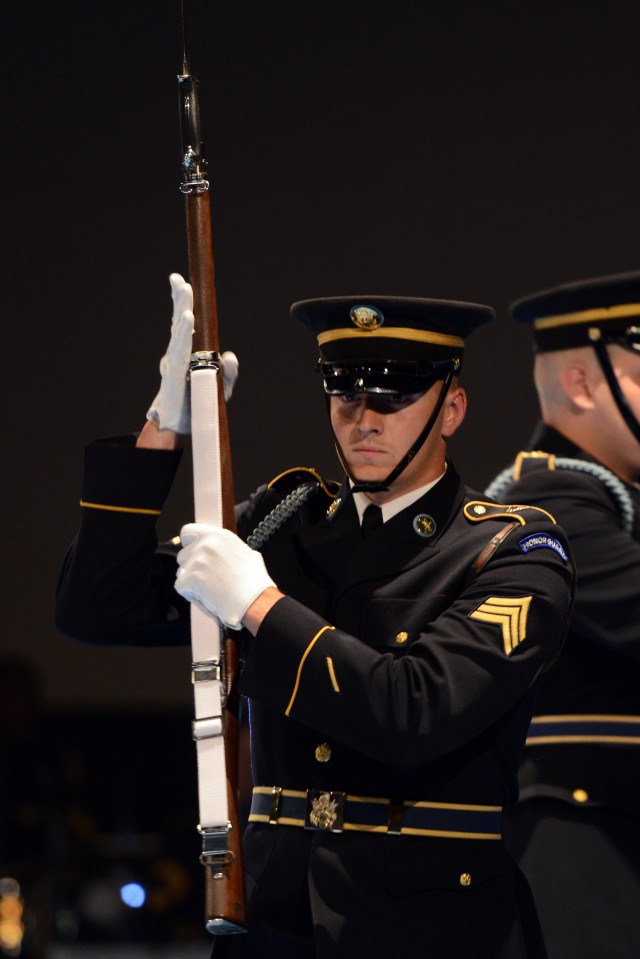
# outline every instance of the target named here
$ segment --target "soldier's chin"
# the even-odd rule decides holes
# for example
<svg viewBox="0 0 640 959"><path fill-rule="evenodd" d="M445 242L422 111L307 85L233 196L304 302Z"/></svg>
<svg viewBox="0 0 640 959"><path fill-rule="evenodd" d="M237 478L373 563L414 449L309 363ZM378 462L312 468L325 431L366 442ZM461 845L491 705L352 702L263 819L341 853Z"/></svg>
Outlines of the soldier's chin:
<svg viewBox="0 0 640 959"><path fill-rule="evenodd" d="M367 465L354 468L350 470L351 478L358 483L371 482L379 482L385 479L388 472L378 467L371 465Z"/></svg>

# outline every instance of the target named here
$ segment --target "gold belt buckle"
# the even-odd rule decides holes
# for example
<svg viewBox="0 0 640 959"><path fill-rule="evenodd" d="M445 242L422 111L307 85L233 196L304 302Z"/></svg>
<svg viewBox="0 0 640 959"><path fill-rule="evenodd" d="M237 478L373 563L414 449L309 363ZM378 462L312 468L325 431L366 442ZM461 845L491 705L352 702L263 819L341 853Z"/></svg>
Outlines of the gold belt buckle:
<svg viewBox="0 0 640 959"><path fill-rule="evenodd" d="M343 831L344 823L344 815L346 796L344 792L325 791L317 789L308 789L307 793L305 823L305 829L330 831L338 833Z"/></svg>

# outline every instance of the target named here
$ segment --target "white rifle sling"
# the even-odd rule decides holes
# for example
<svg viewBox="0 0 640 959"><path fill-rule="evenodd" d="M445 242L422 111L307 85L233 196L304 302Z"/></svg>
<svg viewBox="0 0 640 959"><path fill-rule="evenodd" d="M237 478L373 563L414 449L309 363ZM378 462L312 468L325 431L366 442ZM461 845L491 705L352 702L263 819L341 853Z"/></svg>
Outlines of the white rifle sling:
<svg viewBox="0 0 640 959"><path fill-rule="evenodd" d="M226 830L228 826L227 782L222 717L224 694L220 667L222 642L222 631L216 618L192 603L191 610L191 627L195 714L193 731L197 752L200 830ZM222 527L222 488L218 412L218 369L211 367L201 367L191 370L192 437L195 521Z"/></svg>

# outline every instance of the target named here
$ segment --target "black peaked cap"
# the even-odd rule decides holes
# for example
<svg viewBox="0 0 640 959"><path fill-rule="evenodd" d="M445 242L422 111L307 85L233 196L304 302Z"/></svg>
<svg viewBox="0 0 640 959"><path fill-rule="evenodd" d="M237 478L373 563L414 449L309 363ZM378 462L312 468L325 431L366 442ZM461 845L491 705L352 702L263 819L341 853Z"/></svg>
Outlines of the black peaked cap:
<svg viewBox="0 0 640 959"><path fill-rule="evenodd" d="M510 305L510 315L516 320L532 327L537 348L541 352L587 345L601 337L631 344L633 337L637 339L640 325L640 271L599 277L565 284L538 292L518 300Z"/></svg>
<svg viewBox="0 0 640 959"><path fill-rule="evenodd" d="M304 300L294 303L291 308L292 317L303 324L317 339L322 357L329 361L355 359L435 360L454 355L461 356L464 349L464 341L476 328L494 318L495 313L490 307L472 303L435 299L370 295L354 295Z"/></svg>

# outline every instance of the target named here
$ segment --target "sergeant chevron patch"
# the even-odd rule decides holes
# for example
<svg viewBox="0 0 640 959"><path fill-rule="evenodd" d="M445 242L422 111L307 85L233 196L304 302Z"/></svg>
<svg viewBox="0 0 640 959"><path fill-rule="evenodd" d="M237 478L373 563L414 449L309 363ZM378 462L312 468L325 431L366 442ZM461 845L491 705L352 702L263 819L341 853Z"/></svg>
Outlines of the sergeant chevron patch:
<svg viewBox="0 0 640 959"><path fill-rule="evenodd" d="M469 615L469 618L488 623L499 625L501 629L505 653L509 656L513 651L526 637L526 628L529 609L533 596L529 595L524 597L489 597Z"/></svg>

